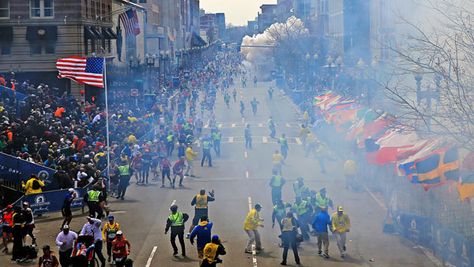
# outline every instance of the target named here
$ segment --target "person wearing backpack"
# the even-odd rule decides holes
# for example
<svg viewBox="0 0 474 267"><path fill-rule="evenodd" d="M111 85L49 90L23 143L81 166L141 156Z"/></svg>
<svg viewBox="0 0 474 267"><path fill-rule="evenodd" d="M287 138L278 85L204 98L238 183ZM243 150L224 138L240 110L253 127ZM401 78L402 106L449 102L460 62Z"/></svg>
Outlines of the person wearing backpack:
<svg viewBox="0 0 474 267"><path fill-rule="evenodd" d="M35 194L42 193L42 189L45 185L45 183L36 176L37 175L32 174L26 183L22 182L22 186L25 191L25 195Z"/></svg>

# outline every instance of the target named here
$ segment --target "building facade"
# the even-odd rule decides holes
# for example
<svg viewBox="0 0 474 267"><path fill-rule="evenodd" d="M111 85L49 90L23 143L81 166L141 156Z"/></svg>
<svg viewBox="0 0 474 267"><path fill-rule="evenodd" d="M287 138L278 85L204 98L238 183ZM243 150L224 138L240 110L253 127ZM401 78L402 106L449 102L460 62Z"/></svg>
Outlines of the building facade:
<svg viewBox="0 0 474 267"><path fill-rule="evenodd" d="M371 40L370 5L370 0L334 0L328 2L328 34L328 53L333 56L342 57L345 65L353 66L361 59L365 62L370 62L371 58L371 49L370 44Z"/></svg>
<svg viewBox="0 0 474 267"><path fill-rule="evenodd" d="M209 44L221 39L224 39L226 34L225 16L224 13L204 13L205 14L201 14L200 21L200 27L201 37Z"/></svg>
<svg viewBox="0 0 474 267"><path fill-rule="evenodd" d="M93 1L89 0L78 1L56 0L0 0L0 29L2 38L0 56L0 72L15 72L17 80L29 80L36 83L47 82L54 86L70 89L70 82L66 80L56 80L57 73L55 65L57 58L74 55L81 56L100 53L110 57L113 41L117 38L112 21L112 0Z"/></svg>
<svg viewBox="0 0 474 267"><path fill-rule="evenodd" d="M277 5L273 4L265 4L260 6L261 11L258 15L257 19L258 23L258 33L262 33L273 24L277 22L278 21L277 12Z"/></svg>
<svg viewBox="0 0 474 267"><path fill-rule="evenodd" d="M58 58L70 56L96 56L105 57L110 70L128 69L142 65L150 66L150 61L157 61L152 66L160 69L162 59L166 58L169 66L176 63L176 51L190 50L193 29L199 29L199 0L55 0L0 0L0 73L15 73L16 81L29 80L34 84L46 83L59 88L64 88L80 98L80 92L84 92L84 87L71 82L67 79L58 80L55 64ZM119 21L119 15L130 9L135 10L139 21L140 33L135 36L127 36L124 31L124 26ZM129 83L122 87L133 87ZM98 91L92 87L89 91Z"/></svg>

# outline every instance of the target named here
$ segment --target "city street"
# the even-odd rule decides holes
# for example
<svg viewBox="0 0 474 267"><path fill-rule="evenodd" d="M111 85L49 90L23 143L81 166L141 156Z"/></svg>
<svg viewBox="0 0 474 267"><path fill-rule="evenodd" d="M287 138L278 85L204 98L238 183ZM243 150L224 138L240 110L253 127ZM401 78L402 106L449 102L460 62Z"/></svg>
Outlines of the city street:
<svg viewBox="0 0 474 267"><path fill-rule="evenodd" d="M278 246L279 229L272 229L271 218L272 209L269 183L272 165L272 154L280 145L268 136L267 119L272 116L277 125L277 138L283 133L287 135L290 146L289 156L283 168L283 177L288 181L284 187L283 200L294 203L292 184L299 176L304 177L306 184L314 191L326 186L329 197L333 199L335 206L342 205L351 219L352 228L348 236L348 257L340 259L334 239L330 245L330 259L326 260L317 255L316 240L313 236L311 242L302 244L300 250L302 266L335 266L427 267L436 266L424 253L413 244L396 236L382 234L382 225L386 212L383 198L369 192L353 193L345 189L341 159L328 163L327 174L321 174L317 160L304 157L301 141L297 136L299 129L298 124L301 116L287 97L280 92L276 92L272 101L267 98L268 83L259 83L257 87L238 88L240 97L246 104L245 118L240 117L238 102L231 102L230 109L225 106L222 95L218 92L216 107L217 122L222 131L222 156L218 159L213 152L213 168L198 166L202 152L198 144L193 148L200 153L195 163L196 178L186 178L184 189L159 188L161 183L156 182L146 186L137 186L133 177L124 201L111 200L109 204L126 237L132 243L131 256L136 266L198 266L197 250L185 239L188 258L173 257L168 235L163 234L171 203L177 203L180 211L188 213L191 220L194 215L194 208L190 206L192 198L202 188L215 190L216 201L209 204L209 219L214 222L213 234L219 234L227 251L220 266L251 267L263 267L280 266L282 249ZM244 253L247 236L243 229L243 222L250 206L259 203L263 206L261 214L265 221L261 233L264 252L256 256ZM48 244L57 252L54 239L59 230L61 223L60 214L53 215L37 220L35 233L38 237L38 246ZM245 151L244 140L244 126L247 122L251 125L253 137L253 149ZM85 215L79 215L77 211L71 225L71 230L78 231L86 221ZM255 96L260 103L256 117L251 112L250 101ZM0 259L0 266L10 266L10 255L1 254ZM291 251L288 260L289 265L296 266ZM186 230L191 222L187 221Z"/></svg>

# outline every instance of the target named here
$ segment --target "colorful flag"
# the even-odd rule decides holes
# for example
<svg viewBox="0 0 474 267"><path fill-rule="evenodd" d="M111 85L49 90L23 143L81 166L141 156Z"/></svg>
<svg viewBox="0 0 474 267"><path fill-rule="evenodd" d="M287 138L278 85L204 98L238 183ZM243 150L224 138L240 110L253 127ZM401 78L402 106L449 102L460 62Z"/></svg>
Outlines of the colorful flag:
<svg viewBox="0 0 474 267"><path fill-rule="evenodd" d="M400 159L405 158L421 149L421 146L414 146L421 141L420 140L415 132L410 132L403 130L401 133L397 130L388 130L382 137L378 139L375 143L379 145L380 149L367 154L367 158L368 162L372 164L383 165L391 162L395 162ZM426 140L421 143L425 144Z"/></svg>
<svg viewBox="0 0 474 267"><path fill-rule="evenodd" d="M401 167L408 170L408 172L411 176L411 182L423 185L424 189L428 190L433 187L442 185L448 182L454 182L459 180L460 170L460 164L458 151L456 147L444 147L433 152L427 156L408 163Z"/></svg>
<svg viewBox="0 0 474 267"><path fill-rule="evenodd" d="M104 58L96 57L88 58L84 57L70 56L72 57L60 58L56 61L56 66L59 72L58 78L67 78L72 80L80 84L85 84L102 88L104 88L103 74L104 70Z"/></svg>
<svg viewBox="0 0 474 267"><path fill-rule="evenodd" d="M471 198L474 198L474 152L469 152L463 160L461 177L457 187L461 201L467 200Z"/></svg>
<svg viewBox="0 0 474 267"><path fill-rule="evenodd" d="M131 9L130 9L119 15L119 19L122 23L123 26L125 30L126 36L135 36L139 34L140 34L140 28L138 18L136 11L137 10Z"/></svg>

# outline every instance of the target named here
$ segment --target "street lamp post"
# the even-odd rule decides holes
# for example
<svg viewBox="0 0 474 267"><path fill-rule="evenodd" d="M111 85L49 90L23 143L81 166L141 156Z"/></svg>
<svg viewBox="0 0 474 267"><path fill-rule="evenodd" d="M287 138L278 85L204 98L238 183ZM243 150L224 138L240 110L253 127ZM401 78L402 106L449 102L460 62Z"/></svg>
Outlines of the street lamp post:
<svg viewBox="0 0 474 267"><path fill-rule="evenodd" d="M426 90L422 90L421 86L423 69L419 66L415 71L414 77L416 82L417 90L416 89L417 97L417 104L420 105L422 99L426 99L427 111L429 114L428 118L425 120L429 129L431 125L431 121L432 101L433 99L439 102L440 98L440 94L442 77L439 73L441 70L440 64L438 58L437 66L435 67L434 80L435 86L435 90L431 90L429 86Z"/></svg>
<svg viewBox="0 0 474 267"><path fill-rule="evenodd" d="M145 59L146 66L147 70L146 73L147 77L146 78L147 83L146 90L147 91L146 93L150 94L152 93L151 86L151 77L153 72L154 74L155 63L156 59L156 55L154 54L146 54Z"/></svg>
<svg viewBox="0 0 474 267"><path fill-rule="evenodd" d="M335 86L335 71L333 69L335 66L333 62L335 60L331 57L333 56L328 56L327 60L329 73L331 78L331 90L334 90Z"/></svg>
<svg viewBox="0 0 474 267"><path fill-rule="evenodd" d="M311 56L308 52L305 56L306 64L306 69L304 73L306 74L306 78L305 80L306 86L305 91L309 91L310 84L310 80L309 78L311 71L310 65L311 63Z"/></svg>

